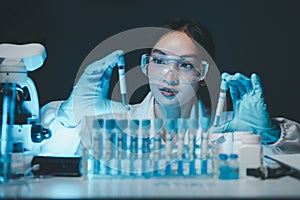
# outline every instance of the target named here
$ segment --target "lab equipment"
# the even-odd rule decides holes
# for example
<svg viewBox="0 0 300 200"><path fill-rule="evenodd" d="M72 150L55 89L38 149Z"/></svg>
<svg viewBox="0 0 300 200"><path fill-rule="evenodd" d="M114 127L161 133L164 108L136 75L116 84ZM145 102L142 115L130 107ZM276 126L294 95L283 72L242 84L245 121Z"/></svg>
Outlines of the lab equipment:
<svg viewBox="0 0 300 200"><path fill-rule="evenodd" d="M263 159L261 140L261 135L252 134L250 135L244 135L242 138L242 144L240 148L239 157L240 171L239 176L240 178L244 178L248 175L246 173L248 168L258 168L262 166L263 164Z"/></svg>
<svg viewBox="0 0 300 200"><path fill-rule="evenodd" d="M230 154L229 156L228 165L229 175L229 179L239 179L239 166L238 155L236 154Z"/></svg>
<svg viewBox="0 0 300 200"><path fill-rule="evenodd" d="M218 101L216 110L214 122L214 126L219 126L223 120L222 119L224 106L226 101L226 93L228 89L228 84L227 86L226 80L224 76L222 76L222 79L220 87L220 92Z"/></svg>
<svg viewBox="0 0 300 200"><path fill-rule="evenodd" d="M118 119L116 124L119 132L118 134L118 138L119 144L118 143L119 155L119 163L120 161L119 169L120 175L129 175L130 169L130 154L129 150L130 146L130 136L129 138L127 133L128 129L128 120L126 119Z"/></svg>
<svg viewBox="0 0 300 200"><path fill-rule="evenodd" d="M160 176L161 174L160 170L161 160L162 159L161 155L162 151L161 146L161 140L162 140L161 136L162 134L163 120L158 118L156 118L153 120L154 126L153 124L154 136L154 140L153 155L154 159L153 164L153 175L156 176Z"/></svg>
<svg viewBox="0 0 300 200"><path fill-rule="evenodd" d="M198 123L198 119L194 118L190 118L188 121L188 125L189 143L189 151L188 156L189 154L189 174L192 175L196 175L195 161L196 157L195 153L196 137L196 133L199 127Z"/></svg>
<svg viewBox="0 0 300 200"><path fill-rule="evenodd" d="M228 159L228 155L226 154L219 154L219 158L218 167L219 171L218 178L221 179L225 179L223 180L229 179L229 172L230 174L229 170Z"/></svg>
<svg viewBox="0 0 300 200"><path fill-rule="evenodd" d="M242 144L242 137L245 135L250 135L254 134L254 133L247 131L235 131L237 132L233 132L232 136L233 140L232 145L232 153L235 154L239 154L239 151Z"/></svg>
<svg viewBox="0 0 300 200"><path fill-rule="evenodd" d="M102 176L129 178L173 177L180 176L184 177L199 176L213 177L213 158L211 154L205 155L206 164L204 172L200 170L202 158L200 154L199 144L197 144L196 137L200 128L199 122L197 118L161 119L127 119L125 115L123 119L115 119L111 118L99 119L94 120L94 132L103 133L103 155L99 154L101 161L100 172L96 170L95 161L93 166L93 173ZM207 118L201 128L207 133L209 125L209 119ZM83 165L90 159L97 159L97 152L94 157L95 158L83 156ZM162 138L165 132L165 141L164 146ZM94 152L102 147L94 147ZM100 144L94 141L95 146ZM84 166L87 172L89 167ZM83 175L87 174L84 170ZM199 151L196 151L197 147Z"/></svg>
<svg viewBox="0 0 300 200"><path fill-rule="evenodd" d="M39 151L40 146L40 142L51 137L51 132L40 125L40 118L38 94L34 82L27 75L27 71L33 71L41 67L46 57L46 52L44 46L37 43L33 43L22 45L18 45L7 43L0 44L0 80L1 126L1 130L0 134L1 140L1 168L0 177L13 175L23 175L25 168L22 171L20 167L17 163L17 169L14 169L13 161L22 161L22 155L33 152ZM2 166L11 168L8 171L4 172ZM5 146L5 142L8 145L6 150L4 150ZM5 155L10 154L6 161Z"/></svg>
<svg viewBox="0 0 300 200"><path fill-rule="evenodd" d="M92 148L84 148L82 153L81 166L82 175L84 180L87 180L92 178L96 172L95 171L95 167L94 169L95 163L94 163L96 160L94 156L94 152ZM54 173L56 172L51 172Z"/></svg>
<svg viewBox="0 0 300 200"><path fill-rule="evenodd" d="M185 154L184 156L185 151L184 138L185 132L186 132L188 128L187 119L183 118L179 118L181 119L178 119L178 135L177 152L177 165L178 163L177 170L177 174L180 175L184 175L184 162Z"/></svg>
<svg viewBox="0 0 300 200"><path fill-rule="evenodd" d="M201 131L201 153L200 157L201 163L201 174L208 174L208 166L209 152L208 150L209 146L208 142L209 136L208 131L210 124L210 119L206 117L204 117L200 119Z"/></svg>
<svg viewBox="0 0 300 200"><path fill-rule="evenodd" d="M166 140L165 145L165 175L170 176L172 175L172 171L173 155L173 147L172 140L173 140L176 133L176 120L172 119L166 119L166 127L165 125L166 132L165 136Z"/></svg>
<svg viewBox="0 0 300 200"><path fill-rule="evenodd" d="M151 176L150 175L150 133L151 123L149 119L143 119L141 123L141 128L142 146L142 176L147 177Z"/></svg>
<svg viewBox="0 0 300 200"><path fill-rule="evenodd" d="M166 74L170 71L175 74L178 74L178 77L182 83L191 83L200 81L205 78L208 71L209 65L207 61L192 57L187 57L185 58L176 56L166 55L156 53L152 55L147 54L143 54L141 58L141 66L143 73L151 79L151 81L156 79L161 76ZM170 69L170 63L176 63L176 69Z"/></svg>
<svg viewBox="0 0 300 200"><path fill-rule="evenodd" d="M120 84L120 91L122 99L122 103L125 108L129 110L130 109L129 105L128 96L127 90L126 77L125 65L124 56L120 56L119 59L117 66L118 65L119 82Z"/></svg>
<svg viewBox="0 0 300 200"><path fill-rule="evenodd" d="M108 99L109 88L111 76L114 67L118 65L123 65L123 63L119 64L121 58L124 54L124 50L117 50L102 58L95 61L88 65L84 70L79 79L73 87L72 93L70 95L67 100L62 103L58 109L57 115L57 119L66 127L76 127L82 119L86 116L96 116L106 114L115 113L123 113L129 111L119 102Z"/></svg>
<svg viewBox="0 0 300 200"><path fill-rule="evenodd" d="M141 169L140 160L136 160L138 159L138 137L139 127L140 121L137 119L132 119L129 121L129 125L130 143L130 174L131 176L135 176L136 175L137 169ZM137 166L135 162L137 162L138 165Z"/></svg>

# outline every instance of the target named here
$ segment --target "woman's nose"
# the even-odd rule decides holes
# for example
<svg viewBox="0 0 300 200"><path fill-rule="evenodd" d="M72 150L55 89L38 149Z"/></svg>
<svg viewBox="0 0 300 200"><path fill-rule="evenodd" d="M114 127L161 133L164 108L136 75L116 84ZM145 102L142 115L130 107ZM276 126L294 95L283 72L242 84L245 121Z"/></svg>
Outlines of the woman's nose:
<svg viewBox="0 0 300 200"><path fill-rule="evenodd" d="M163 81L170 85L177 85L179 83L179 79L177 70L172 68L166 68L168 69L164 69L163 72Z"/></svg>

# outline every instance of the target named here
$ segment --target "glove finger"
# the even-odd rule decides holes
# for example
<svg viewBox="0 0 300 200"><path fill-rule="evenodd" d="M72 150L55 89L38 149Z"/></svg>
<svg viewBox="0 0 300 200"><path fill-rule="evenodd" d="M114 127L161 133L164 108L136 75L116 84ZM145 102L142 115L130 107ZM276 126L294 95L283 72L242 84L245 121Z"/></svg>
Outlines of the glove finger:
<svg viewBox="0 0 300 200"><path fill-rule="evenodd" d="M227 83L230 89L231 95L234 101L235 100L240 98L244 95L250 92L251 90L252 85L251 84L251 79L240 73L236 73L234 76L230 76L226 78Z"/></svg>
<svg viewBox="0 0 300 200"><path fill-rule="evenodd" d="M89 66L85 69L85 73L90 74L103 74L106 70L108 68L113 68L122 60L119 58L124 56L124 51L122 50L117 50L109 54L103 58L92 63L88 65Z"/></svg>
<svg viewBox="0 0 300 200"><path fill-rule="evenodd" d="M264 98L263 95L263 91L259 76L257 74L253 73L251 76L251 79L254 93L260 98Z"/></svg>
<svg viewBox="0 0 300 200"><path fill-rule="evenodd" d="M229 132L229 123L231 122L227 121L229 122L226 122L218 126L211 126L209 129L209 133L220 133Z"/></svg>
<svg viewBox="0 0 300 200"><path fill-rule="evenodd" d="M101 94L103 98L108 98L108 96L110 85L111 75L113 71L113 69L111 68L107 68L101 79L99 81L97 86L97 90L95 90L99 93L97 94Z"/></svg>

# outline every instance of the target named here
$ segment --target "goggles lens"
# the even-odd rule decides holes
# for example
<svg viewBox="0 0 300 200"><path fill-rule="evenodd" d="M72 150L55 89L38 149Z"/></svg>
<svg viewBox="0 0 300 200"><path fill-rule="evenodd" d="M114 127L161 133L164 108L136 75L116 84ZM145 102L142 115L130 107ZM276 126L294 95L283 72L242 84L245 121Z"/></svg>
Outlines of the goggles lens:
<svg viewBox="0 0 300 200"><path fill-rule="evenodd" d="M204 79L208 71L209 65L206 61L198 59L199 58L189 57L185 58L167 55L155 54L151 55L146 54L142 55L141 64L142 69L144 74L145 74L149 77L155 76L150 73L155 72L155 74L164 74L163 70L167 69L173 66L172 68L176 70L179 76L184 78L182 80L189 82L196 82L200 81Z"/></svg>

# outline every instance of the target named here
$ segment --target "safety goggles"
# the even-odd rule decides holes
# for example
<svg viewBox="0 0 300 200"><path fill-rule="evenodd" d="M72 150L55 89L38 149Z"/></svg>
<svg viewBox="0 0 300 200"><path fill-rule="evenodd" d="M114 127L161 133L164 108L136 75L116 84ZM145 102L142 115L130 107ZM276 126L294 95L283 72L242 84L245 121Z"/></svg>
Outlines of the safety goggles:
<svg viewBox="0 0 300 200"><path fill-rule="evenodd" d="M190 57L184 58L175 56L158 54L153 54L151 55L147 54L143 54L141 58L141 67L144 74L150 78L158 78L162 75L164 75L170 71L177 73L179 78L184 81L191 83L200 81L204 79L207 73L209 68L209 64L207 61L198 59L199 58Z"/></svg>

